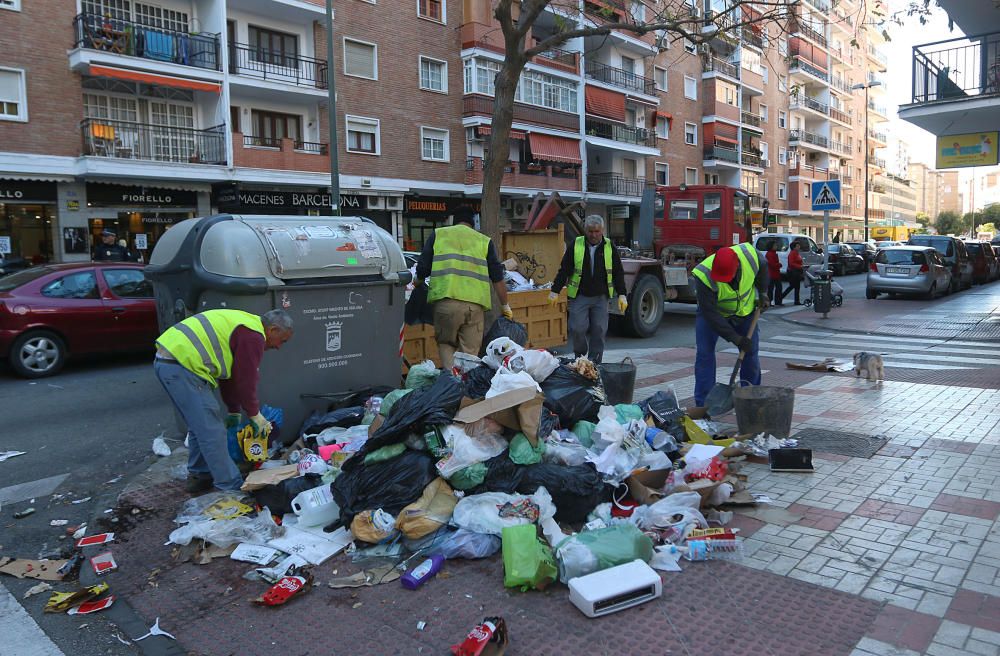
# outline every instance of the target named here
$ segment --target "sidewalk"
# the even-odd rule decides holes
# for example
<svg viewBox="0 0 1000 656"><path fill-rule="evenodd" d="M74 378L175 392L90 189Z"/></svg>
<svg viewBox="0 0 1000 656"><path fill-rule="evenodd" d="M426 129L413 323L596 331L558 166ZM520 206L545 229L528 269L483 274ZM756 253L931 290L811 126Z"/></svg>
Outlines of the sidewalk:
<svg viewBox="0 0 1000 656"><path fill-rule="evenodd" d="M833 308L826 320L809 307L797 311L780 310L782 320L792 323L831 330L906 337L953 338L957 340L1000 341L1000 282L993 282L932 301L889 298L883 295L874 300L847 298L841 308Z"/></svg>

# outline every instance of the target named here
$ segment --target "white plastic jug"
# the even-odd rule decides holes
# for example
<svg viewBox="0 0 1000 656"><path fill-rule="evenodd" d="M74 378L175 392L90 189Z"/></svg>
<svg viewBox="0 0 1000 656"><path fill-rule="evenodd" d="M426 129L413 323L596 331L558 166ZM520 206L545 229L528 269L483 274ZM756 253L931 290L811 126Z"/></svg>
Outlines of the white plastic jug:
<svg viewBox="0 0 1000 656"><path fill-rule="evenodd" d="M333 498L329 485L321 485L321 486L300 492L291 502L292 509L299 518L299 523L305 526L325 526L337 520L340 515L340 510Z"/></svg>

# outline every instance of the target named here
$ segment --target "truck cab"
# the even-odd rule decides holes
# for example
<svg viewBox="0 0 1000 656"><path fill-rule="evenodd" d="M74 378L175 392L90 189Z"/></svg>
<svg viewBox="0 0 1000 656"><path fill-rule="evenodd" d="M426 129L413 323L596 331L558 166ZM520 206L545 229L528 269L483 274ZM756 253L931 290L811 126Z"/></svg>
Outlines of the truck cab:
<svg viewBox="0 0 1000 656"><path fill-rule="evenodd" d="M679 260L702 259L723 247L749 241L752 235L749 195L740 189L721 185L657 186L654 207L653 245L655 254L666 266Z"/></svg>

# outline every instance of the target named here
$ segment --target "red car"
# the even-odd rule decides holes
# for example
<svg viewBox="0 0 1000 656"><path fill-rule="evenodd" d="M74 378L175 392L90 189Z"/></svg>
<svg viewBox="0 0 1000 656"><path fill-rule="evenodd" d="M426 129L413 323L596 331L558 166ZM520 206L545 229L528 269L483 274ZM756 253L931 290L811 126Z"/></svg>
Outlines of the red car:
<svg viewBox="0 0 1000 656"><path fill-rule="evenodd" d="M159 333L152 284L144 278L142 265L109 262L57 264L38 266L0 277L0 357L6 356L13 370L24 377L36 378L52 375L61 369L69 355L77 355L150 349Z"/></svg>

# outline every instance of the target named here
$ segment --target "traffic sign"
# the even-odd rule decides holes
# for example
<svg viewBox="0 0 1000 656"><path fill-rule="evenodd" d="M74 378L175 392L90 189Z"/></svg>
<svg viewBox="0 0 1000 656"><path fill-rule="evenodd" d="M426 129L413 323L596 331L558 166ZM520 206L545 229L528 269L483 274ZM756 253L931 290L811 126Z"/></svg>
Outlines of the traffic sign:
<svg viewBox="0 0 1000 656"><path fill-rule="evenodd" d="M838 210L841 206L841 185L839 180L831 180L827 181L811 182L811 198L813 211L830 210Z"/></svg>

